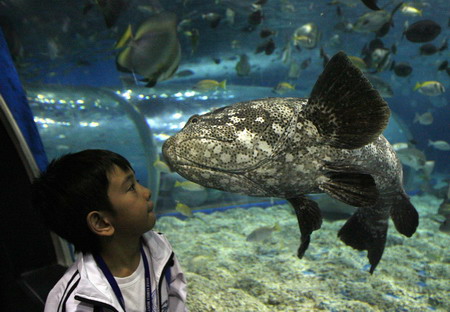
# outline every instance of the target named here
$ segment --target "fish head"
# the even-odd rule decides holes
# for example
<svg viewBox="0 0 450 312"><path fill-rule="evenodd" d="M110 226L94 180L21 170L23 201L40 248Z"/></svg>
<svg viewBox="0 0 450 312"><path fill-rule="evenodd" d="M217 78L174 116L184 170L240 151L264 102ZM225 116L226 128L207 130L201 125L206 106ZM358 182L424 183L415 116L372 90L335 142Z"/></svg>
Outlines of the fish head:
<svg viewBox="0 0 450 312"><path fill-rule="evenodd" d="M252 188L262 188L257 183L248 178L248 173L255 170L275 157L280 151L288 136L295 130L298 111L298 107L285 99L271 98L238 103L231 106L226 106L205 114L192 116L181 131L170 138L163 145L164 158L171 168L182 176L203 186L230 191L247 192Z"/></svg>

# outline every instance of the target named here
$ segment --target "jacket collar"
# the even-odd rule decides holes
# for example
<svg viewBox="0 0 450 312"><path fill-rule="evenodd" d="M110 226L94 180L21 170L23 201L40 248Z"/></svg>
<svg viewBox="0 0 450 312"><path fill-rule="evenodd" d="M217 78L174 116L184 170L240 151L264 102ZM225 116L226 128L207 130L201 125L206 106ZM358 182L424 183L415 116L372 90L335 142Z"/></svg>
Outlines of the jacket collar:
<svg viewBox="0 0 450 312"><path fill-rule="evenodd" d="M119 311L123 311L123 310L106 278L97 265L92 254L87 253L79 256L77 260L77 267L81 278L75 296L83 299L86 301L95 301L112 307ZM170 260L172 253L172 249L167 240L159 233L153 231L149 231L143 235L143 242L150 252L151 262L154 269L154 278L158 284L161 277L164 266Z"/></svg>

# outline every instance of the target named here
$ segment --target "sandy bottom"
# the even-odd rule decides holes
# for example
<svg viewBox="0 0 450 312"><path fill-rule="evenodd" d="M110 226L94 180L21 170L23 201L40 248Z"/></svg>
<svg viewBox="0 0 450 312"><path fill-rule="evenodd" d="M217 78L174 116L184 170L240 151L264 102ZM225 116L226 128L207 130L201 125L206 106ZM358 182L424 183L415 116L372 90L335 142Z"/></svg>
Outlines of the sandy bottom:
<svg viewBox="0 0 450 312"><path fill-rule="evenodd" d="M196 213L195 217L184 220L173 217L163 217L158 220L156 229L166 234L172 244L185 272L188 283L188 305L191 312L224 311L242 312L258 311L450 311L450 268L449 235L438 230L439 223L433 219L441 200L428 195L411 198L421 217L418 231L409 239L397 233L391 221L385 253L373 276L368 271L369 267L365 252L355 250L342 243L336 236L345 221L324 221L321 229L313 233L310 246L303 259L298 259L295 254L299 244L299 231L296 218L289 205L279 205L266 208L233 209L210 214ZM282 230L273 233L267 240L259 242L246 242L246 236L260 226L273 226L278 221Z"/></svg>

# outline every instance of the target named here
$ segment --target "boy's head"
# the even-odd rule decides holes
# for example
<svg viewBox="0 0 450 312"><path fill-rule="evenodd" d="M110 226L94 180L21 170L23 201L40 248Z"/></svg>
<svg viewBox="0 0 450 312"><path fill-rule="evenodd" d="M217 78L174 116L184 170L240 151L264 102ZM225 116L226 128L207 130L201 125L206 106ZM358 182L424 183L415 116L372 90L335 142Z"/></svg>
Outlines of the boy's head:
<svg viewBox="0 0 450 312"><path fill-rule="evenodd" d="M100 252L100 237L102 233L97 232L95 221L106 215L111 217L119 225L123 217L117 215L115 207L111 202L111 195L118 196L120 201L122 197L132 199L127 202L134 206L136 202L142 207L146 204L149 208L144 209L152 210L149 201L151 195L150 191L137 183L130 163L122 156L113 152L105 150L85 150L80 152L66 155L52 161L47 168L33 184L32 189L32 198L33 204L40 212L44 220L50 229L73 244L78 251L96 253ZM115 178L119 175L128 176L130 185L124 185L124 190L118 189L110 189L111 178ZM118 201L114 198L113 203Z"/></svg>

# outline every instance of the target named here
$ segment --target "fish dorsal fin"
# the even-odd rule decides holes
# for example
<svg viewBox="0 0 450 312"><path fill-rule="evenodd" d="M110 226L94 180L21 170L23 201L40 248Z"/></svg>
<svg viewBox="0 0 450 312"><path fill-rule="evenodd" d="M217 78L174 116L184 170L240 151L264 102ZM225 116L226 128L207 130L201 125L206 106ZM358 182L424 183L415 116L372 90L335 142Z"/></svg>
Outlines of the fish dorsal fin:
<svg viewBox="0 0 450 312"><path fill-rule="evenodd" d="M375 140L382 132L388 123L390 112L387 104L359 69L355 67L345 53L341 51L332 57L319 77L313 88L310 99L305 107L305 115L317 128L321 136L326 138L329 145L338 148L354 149L359 148Z"/></svg>

